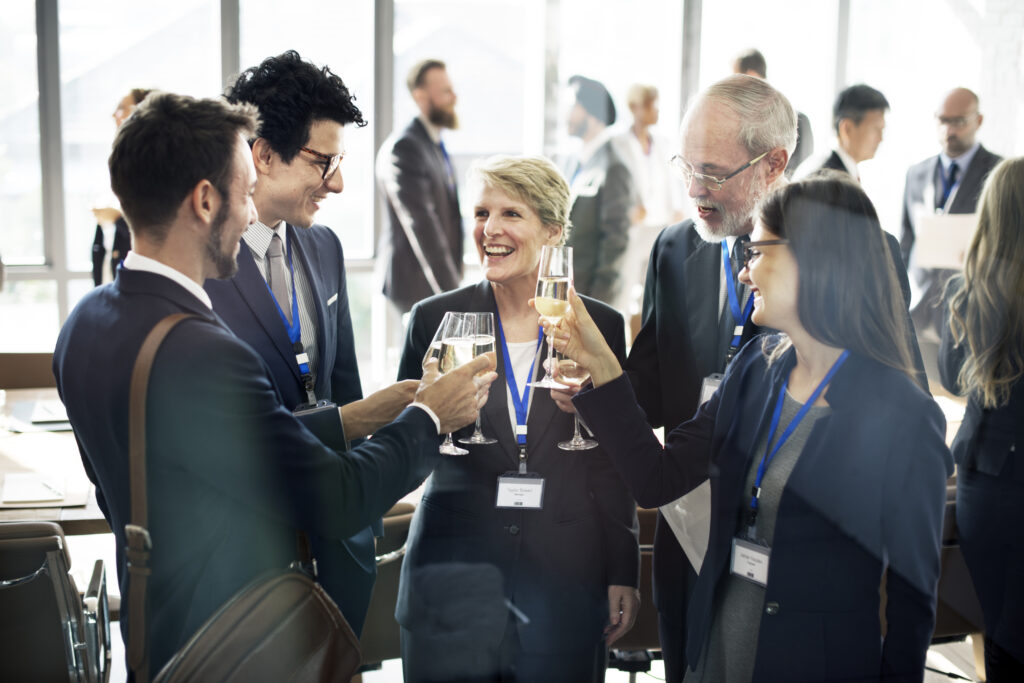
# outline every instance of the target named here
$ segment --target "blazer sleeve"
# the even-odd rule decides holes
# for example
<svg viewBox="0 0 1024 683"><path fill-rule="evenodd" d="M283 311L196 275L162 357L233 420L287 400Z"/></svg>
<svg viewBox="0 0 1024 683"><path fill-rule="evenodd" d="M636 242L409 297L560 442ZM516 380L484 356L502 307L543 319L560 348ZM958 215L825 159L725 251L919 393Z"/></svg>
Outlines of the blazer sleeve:
<svg viewBox="0 0 1024 683"><path fill-rule="evenodd" d="M615 468L605 449L600 449L588 460L590 489L603 521L605 558L608 585L639 586L639 569L640 559L638 535L639 531L635 502ZM603 326L605 338L621 363L625 360L625 337L624 324L621 315L613 313L608 324Z"/></svg>
<svg viewBox="0 0 1024 683"><path fill-rule="evenodd" d="M964 392L959 383L959 374L966 358L966 344L957 345L950 324L950 315L948 305L949 295L962 287L962 279L955 283L951 282L947 290L947 295L943 300L943 321L938 358L938 365L941 382L945 389L957 395L963 395Z"/></svg>
<svg viewBox="0 0 1024 683"><path fill-rule="evenodd" d="M434 294L458 288L461 278L461 265L454 261L446 229L441 223L431 175L429 171L432 162L426 158L421 144L408 136L397 139L391 152L390 169L384 183L386 194L418 262L432 287L436 284L439 288Z"/></svg>
<svg viewBox="0 0 1024 683"><path fill-rule="evenodd" d="M628 358L623 366L629 377L637 402L646 415L646 419L650 426L657 428L664 425L664 414L662 408L661 368L659 360L657 336L657 318L661 303L658 279L658 265L664 232L657 239L650 255L645 284L642 311L642 326L633 342Z"/></svg>
<svg viewBox="0 0 1024 683"><path fill-rule="evenodd" d="M622 259L628 245L629 211L633 203L633 183L627 167L620 161L615 161L608 168L601 194L598 222L599 230L596 266L592 279L593 285L589 293L593 298L610 302L621 276L620 267Z"/></svg>
<svg viewBox="0 0 1024 683"><path fill-rule="evenodd" d="M945 422L939 407L929 400L914 420L899 431L888 456L883 487L882 533L885 555L888 559L886 620L887 630L882 653L882 678L915 676L920 679L934 626L937 589L940 570L941 532L946 499L946 480L952 473L952 461L945 443Z"/></svg>
<svg viewBox="0 0 1024 683"><path fill-rule="evenodd" d="M906 175L901 226L901 232L899 241L901 254L904 268L909 267L909 257L915 240L915 236L912 218L910 212L910 194L912 179L913 168L911 168Z"/></svg>
<svg viewBox="0 0 1024 683"><path fill-rule="evenodd" d="M159 351L151 382L164 390L150 395L148 429L152 452L163 455L166 466L189 469L196 480L264 516L286 511L292 518L280 520L312 533L340 540L355 534L387 511L393 503L420 484L436 463L436 429L425 411L408 407L396 421L377 431L373 439L343 454L325 448L282 404L267 372L253 372L253 368L266 368L258 355L235 337L206 322L186 321L173 330ZM266 500L268 490L281 497L274 501Z"/></svg>

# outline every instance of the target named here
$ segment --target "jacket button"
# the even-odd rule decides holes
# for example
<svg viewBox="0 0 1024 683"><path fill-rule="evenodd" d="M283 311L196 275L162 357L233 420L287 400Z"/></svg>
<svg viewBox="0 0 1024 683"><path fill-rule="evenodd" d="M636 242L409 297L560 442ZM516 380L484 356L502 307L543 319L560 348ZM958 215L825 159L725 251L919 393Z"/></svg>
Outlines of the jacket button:
<svg viewBox="0 0 1024 683"><path fill-rule="evenodd" d="M517 525L513 524L511 525L505 526L509 534L514 536L518 534L520 529Z"/></svg>
<svg viewBox="0 0 1024 683"><path fill-rule="evenodd" d="M780 607L777 602L772 601L766 603L765 610L766 614L771 616L779 614Z"/></svg>

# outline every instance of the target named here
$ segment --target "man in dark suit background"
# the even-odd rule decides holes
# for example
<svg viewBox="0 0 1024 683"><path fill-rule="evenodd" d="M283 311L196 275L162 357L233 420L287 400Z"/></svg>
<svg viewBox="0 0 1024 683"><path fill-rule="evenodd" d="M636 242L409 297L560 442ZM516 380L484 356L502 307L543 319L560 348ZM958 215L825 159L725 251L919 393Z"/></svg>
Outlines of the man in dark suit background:
<svg viewBox="0 0 1024 683"><path fill-rule="evenodd" d="M456 288L461 281L463 270L463 234L454 169L441 136L442 129L457 129L458 121L455 111L456 96L443 61L428 58L416 64L409 73L407 85L420 113L402 132L387 139L378 153L376 171L379 189L387 209L388 227L382 232L378 253L383 269L383 292L401 314L408 312L415 303L430 296Z"/></svg>
<svg viewBox="0 0 1024 683"><path fill-rule="evenodd" d="M797 144L789 161L786 171L787 177L791 177L802 162L813 154L814 148L814 138L809 119L803 112L797 111ZM733 62L733 73L742 74L767 79L767 69L765 57L759 50L752 48L740 53Z"/></svg>
<svg viewBox="0 0 1024 683"><path fill-rule="evenodd" d="M860 162L873 158L882 139L885 126L885 113L890 107L889 102L881 92L865 84L858 84L849 87L840 92L833 105L833 125L837 138L837 145L827 157L818 156L810 158L797 170L795 177L799 179L824 168L845 172L860 182L858 166Z"/></svg>
<svg viewBox="0 0 1024 683"><path fill-rule="evenodd" d="M392 420L411 401L417 385L402 382L363 399L354 343L342 247L335 233L325 226L313 224L320 201L343 190L342 164L345 125L366 125L343 81L327 67L320 69L291 50L244 71L226 93L228 101L257 105L261 115L260 127L250 144L258 180L253 200L260 217L245 233L238 257L238 274L230 280L209 279L205 286L215 310L234 332L256 350L268 365L287 408L329 400L341 406L341 432L347 442L355 442ZM374 531L382 532L379 522L340 544L318 536L311 539L324 587L337 602L356 633L360 633L376 573ZM299 364L298 355L305 354L308 363Z"/></svg>
<svg viewBox="0 0 1024 683"><path fill-rule="evenodd" d="M951 214L968 214L974 212L986 176L1003 158L985 149L976 139L977 132L983 121L978 96L967 88L956 88L947 93L936 114L941 153L916 164L908 170L904 196L900 243L904 263L908 266L916 288L911 314L918 334L935 346L938 342L943 320L939 305L945 284L956 271L919 267L915 264L914 252L916 221L921 211Z"/></svg>
<svg viewBox="0 0 1024 683"><path fill-rule="evenodd" d="M724 371L734 347L741 346L760 331L743 313L750 295L745 286L733 279L741 266L742 245L751 231L754 211L759 200L784 179L784 171L797 140L796 114L785 96L761 78L735 74L711 86L694 101L683 119L681 152L672 161L686 183L695 218L666 228L654 244L646 280L642 327L632 347L625 367L651 427L670 429L693 416L699 404L704 379ZM653 572L654 594L667 681L679 683L686 672L685 653L687 596L697 576L664 516L659 514L654 545ZM741 319L734 319L726 279L732 278ZM723 258L722 242L726 244L728 259Z"/></svg>
<svg viewBox="0 0 1024 683"><path fill-rule="evenodd" d="M438 435L473 421L482 400L472 374L486 370L489 360L482 358L419 388L416 402L368 442L343 454L326 449L285 407L265 362L221 322L201 285L207 277L227 278L235 274L241 234L257 216L252 200L257 177L247 139L256 135L256 107L154 92L118 133L110 159L112 186L132 230L133 246L113 285L94 289L78 304L61 331L54 354L54 373L89 476L97 486L97 499L115 535L121 593L127 596L137 572L148 575L147 657L137 657L129 641L130 670L147 665L151 677L216 609L258 575L285 567L296 558L296 531L301 530L340 541L365 527L424 479L437 461ZM177 312L192 315L168 335L155 359L149 383L146 430L149 530L126 530L130 508L128 423L130 375L141 344L159 320ZM122 633L127 643L132 626L126 613L121 616Z"/></svg>
<svg viewBox="0 0 1024 683"><path fill-rule="evenodd" d="M577 75L568 80L575 94L575 102L569 113L568 127L570 135L581 138L583 146L579 156L569 160L566 172L572 195L570 217L572 228L567 244L574 249L574 280L577 291L610 304L615 304L622 285L621 269L629 240L630 210L637 202L630 172L612 143L612 135L608 127L616 122L616 112L613 100L605 87L597 81Z"/></svg>

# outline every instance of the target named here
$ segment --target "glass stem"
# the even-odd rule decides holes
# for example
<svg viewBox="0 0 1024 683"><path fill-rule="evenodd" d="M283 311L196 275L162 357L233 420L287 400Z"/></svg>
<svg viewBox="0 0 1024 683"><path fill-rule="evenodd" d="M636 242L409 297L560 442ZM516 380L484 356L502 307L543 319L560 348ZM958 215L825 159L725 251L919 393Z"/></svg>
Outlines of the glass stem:
<svg viewBox="0 0 1024 683"><path fill-rule="evenodd" d="M575 445L582 441L582 438L580 430L580 423L578 415L574 415L574 435L572 441Z"/></svg>
<svg viewBox="0 0 1024 683"><path fill-rule="evenodd" d="M476 439L482 438L481 423L481 418L479 412L475 422L475 429L474 433L473 438L478 438Z"/></svg>
<svg viewBox="0 0 1024 683"><path fill-rule="evenodd" d="M553 331L552 334L548 336L548 340L547 361L545 369L545 376L554 382L554 377L552 372L553 358Z"/></svg>

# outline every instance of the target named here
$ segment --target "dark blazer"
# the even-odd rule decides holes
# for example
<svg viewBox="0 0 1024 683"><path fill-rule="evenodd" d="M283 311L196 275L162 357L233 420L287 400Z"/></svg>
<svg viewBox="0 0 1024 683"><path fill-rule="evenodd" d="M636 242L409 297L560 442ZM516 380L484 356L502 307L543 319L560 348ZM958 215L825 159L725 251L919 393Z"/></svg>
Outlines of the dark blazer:
<svg viewBox="0 0 1024 683"><path fill-rule="evenodd" d="M116 271L131 248L131 236L126 220L122 217L115 220L115 231L112 246L111 265L111 278L116 277ZM92 274L95 287L102 284L102 267L107 253L104 245L102 228L97 224L92 249Z"/></svg>
<svg viewBox="0 0 1024 683"><path fill-rule="evenodd" d="M629 239L629 211L635 202L633 181L628 168L609 139L576 171L572 169L570 177L576 176L571 184L573 195L570 216L572 227L566 244L574 249L573 257L574 284L578 292L607 303L613 302L622 285L621 266Z"/></svg>
<svg viewBox="0 0 1024 683"><path fill-rule="evenodd" d="M915 303L912 313L919 328L934 325L936 332L942 328L942 312L938 309L944 285L956 270L917 268L911 261L915 239L915 225L917 208L925 203L926 187L932 187L931 197L941 197L942 191L941 167L939 154L909 167L906 178L901 228L900 245L903 261L908 266L916 284L922 291L920 300ZM980 146L970 164L964 172L948 212L952 214L974 213L986 177L1003 158ZM932 210L934 206L927 206L926 210Z"/></svg>
<svg viewBox="0 0 1024 683"><path fill-rule="evenodd" d="M384 267L383 294L403 311L407 311L417 302L429 296L456 288L462 279L463 233L457 190L449 185L447 167L440 147L433 142L422 122L416 117L398 137L389 138L378 152L376 172L379 190L385 204L388 223L380 238L379 258Z"/></svg>
<svg viewBox="0 0 1024 683"><path fill-rule="evenodd" d="M833 150L823 163L821 167L823 169L831 169L845 173L849 173L849 172L844 163L835 150Z"/></svg>
<svg viewBox="0 0 1024 683"><path fill-rule="evenodd" d="M315 225L307 230L287 225L288 243L293 246L294 264L306 273L313 294L316 323L316 342L319 353L319 371L315 379L315 396L343 405L362 398L348 298L342 247L335 233L325 226ZM237 276L229 280L208 279L204 287L212 299L214 310L235 334L253 348L265 360L286 407L293 409L308 401L288 337L272 297L249 249L243 241L239 251ZM339 606L355 632L360 634L376 574L374 534L370 527L340 544L325 538L312 537L313 552L318 561L321 583Z"/></svg>
<svg viewBox="0 0 1024 683"><path fill-rule="evenodd" d="M853 353L826 389L832 412L815 423L780 501L755 658L754 681L866 680L889 676L920 681L934 621L946 479L952 471L952 459L944 443L945 421L936 403L902 373ZM665 451L650 430L639 407L631 408L631 389L625 376L597 389L582 392L573 401L603 443L641 506L653 506L672 501L709 478L711 483L712 517L708 553L690 601L687 658L697 663L712 621L717 589L729 570L730 550L747 497L746 477L755 460L754 445L766 429L779 389L796 361L793 349L769 368L758 339L746 346L730 367L722 386L692 419L667 435ZM887 633L883 642L879 619L879 587L887 563Z"/></svg>
<svg viewBox="0 0 1024 683"><path fill-rule="evenodd" d="M528 469L545 477L544 505L542 510L496 509L495 498L498 476L517 469L518 453L508 410L503 354L498 343L498 375L482 413L482 431L499 442L493 445L469 447L468 456L442 458L424 493L410 530L407 554L403 564L396 618L408 631L430 633L445 617L424 612L424 596L412 594L417 572L446 563L488 564L502 571L505 596L531 620L528 626L517 622L519 643L524 652L564 653L601 647L601 632L607 621L607 586L612 585L638 586L639 558L635 506L603 448L577 452L561 451L555 444L572 436L574 418L558 409L547 390L535 389L528 419ZM412 310L399 378L420 377L422 359L444 311L497 311L490 284L486 281L418 303ZM615 310L587 298L586 306L620 359L625 355L623 318ZM493 637L500 641L504 628L504 619Z"/></svg>
<svg viewBox="0 0 1024 683"><path fill-rule="evenodd" d="M969 395L964 419L953 441L952 452L958 468L957 487L957 525L961 545L983 612L986 635L1024 662L1024 599L1020 598L1019 577L1024 575L1024 535L1016 524L1007 524L1007 512L1017 509L1024 497L1024 381L1018 381L1013 385L1008 403L996 409L983 408L977 396ZM947 320L943 326L939 357L939 369L943 385L951 392L964 395L957 379L966 357L966 345L956 346L948 320L947 299L942 308ZM950 295L964 286L960 275L950 286Z"/></svg>
<svg viewBox="0 0 1024 683"><path fill-rule="evenodd" d="M302 427L283 404L265 362L201 302L173 281L152 273L121 269L114 284L94 289L75 308L60 333L54 355L54 372L90 478L97 486L97 499L115 535L121 594L128 595L123 526L129 521L128 442L129 377L142 340L159 320L172 313L193 313L201 319L184 321L170 333L156 357L150 381L147 428L149 528L153 546L148 593L151 672L155 673L217 608L252 579L269 570L282 568L295 558L297 528L340 541L360 531L421 482L438 460L436 426L424 412L411 407L370 441L342 455L327 449ZM121 617L122 634L127 641L130 625Z"/></svg>

